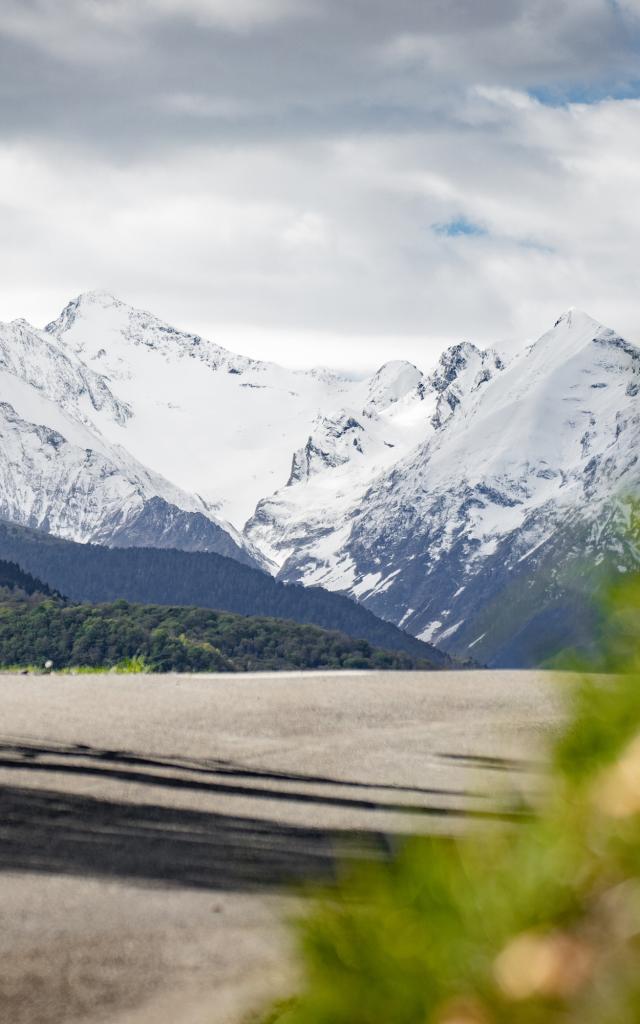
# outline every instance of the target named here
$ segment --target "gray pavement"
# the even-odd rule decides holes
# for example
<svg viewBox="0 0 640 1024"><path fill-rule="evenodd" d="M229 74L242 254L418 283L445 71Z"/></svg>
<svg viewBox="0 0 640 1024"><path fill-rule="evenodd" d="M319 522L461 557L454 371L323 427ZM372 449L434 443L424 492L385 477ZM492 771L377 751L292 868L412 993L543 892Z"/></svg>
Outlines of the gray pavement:
<svg viewBox="0 0 640 1024"><path fill-rule="evenodd" d="M469 672L461 673L357 673L231 676L0 676L0 1019L17 1024L98 1024L209 1024L237 1021L246 1008L293 984L294 972L284 920L299 904L291 883L332 877L338 857L382 855L402 832L456 830L508 816L512 791L541 785L546 739L561 716L561 684L555 676L528 672Z"/></svg>

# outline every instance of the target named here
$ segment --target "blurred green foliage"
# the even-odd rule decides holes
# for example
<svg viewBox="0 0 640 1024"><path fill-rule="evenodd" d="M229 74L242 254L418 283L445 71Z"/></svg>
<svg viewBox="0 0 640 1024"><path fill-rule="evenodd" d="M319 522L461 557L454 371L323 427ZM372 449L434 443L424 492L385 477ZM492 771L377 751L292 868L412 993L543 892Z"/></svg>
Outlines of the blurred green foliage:
<svg viewBox="0 0 640 1024"><path fill-rule="evenodd" d="M567 686L570 709L567 726L555 744L549 786L525 823L472 832L461 838L425 838L410 840L391 861L364 864L347 872L337 886L318 897L297 927L305 977L299 997L267 1018L277 1024L546 1024L636 1024L640 1019L640 579L626 577L609 593L598 670L610 674L594 676L592 666L584 666L573 682L558 678L558 686Z"/></svg>

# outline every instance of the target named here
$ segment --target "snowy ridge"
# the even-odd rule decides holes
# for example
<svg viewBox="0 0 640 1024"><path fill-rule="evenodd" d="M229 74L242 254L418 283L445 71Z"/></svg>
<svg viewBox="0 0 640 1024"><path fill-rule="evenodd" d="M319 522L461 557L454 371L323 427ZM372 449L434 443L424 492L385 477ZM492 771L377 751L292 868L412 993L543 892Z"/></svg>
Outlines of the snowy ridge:
<svg viewBox="0 0 640 1024"><path fill-rule="evenodd" d="M242 372L256 363L251 360L233 354L212 342L194 334L178 331L152 314L131 307L104 291L93 291L80 296L68 304L57 319L46 325L45 332L59 340L64 339L65 347L72 350L87 363L101 363L111 377L132 377L132 367L128 365L125 353L127 348L142 347L172 359L193 359L214 371L222 367Z"/></svg>
<svg viewBox="0 0 640 1024"><path fill-rule="evenodd" d="M74 353L65 351L47 334L34 329L23 320L0 326L0 436L2 444L0 463L0 516L25 525L42 528L69 539L110 543L123 542L137 524L139 544L159 545L171 522L169 534L176 546L190 546L196 522L202 548L237 557L253 565L261 562L260 557L232 526L219 519L212 507L196 494L188 493L140 463L123 446L108 440L101 428L110 425L123 429L133 414L127 403L115 397L105 376L95 373ZM150 502L156 513L152 528L142 531L141 525L149 516ZM176 531L177 512L183 512L182 531ZM159 517L160 501L165 517Z"/></svg>
<svg viewBox="0 0 640 1024"><path fill-rule="evenodd" d="M115 394L133 412L126 423L102 420L100 428L111 442L124 446L142 463L152 467L186 491L197 492L240 530L260 499L288 480L293 451L304 442L317 415L354 387L353 383L321 368L302 373L235 354L197 335L177 330L151 314L130 307L104 292L90 292L75 299L47 329L48 335L97 373L107 375Z"/></svg>
<svg viewBox="0 0 640 1024"><path fill-rule="evenodd" d="M259 503L244 532L280 569L282 577L347 591L358 598L386 592L392 579L378 571L358 573L348 550L348 542L361 503L374 483L406 460L410 465L418 448L444 428L467 398L471 399L503 365L494 352L482 352L471 344L462 344L444 353L434 373L428 378L408 362L387 363L351 398L363 404L317 420L304 448L296 452L287 486Z"/></svg>
<svg viewBox="0 0 640 1024"><path fill-rule="evenodd" d="M640 350L582 312L570 309L536 342L504 359L467 341L446 350L431 375L400 359L385 364L369 380L352 380L323 368L300 372L235 354L193 333L182 331L101 291L79 296L42 332L22 321L0 326L0 515L77 540L215 550L267 568L283 579L345 592L405 629L452 652L488 661L514 656L507 637L524 635L534 604L539 616L567 592L561 576L572 560L586 554L624 568L637 556L619 540L625 513L621 497L640 492Z"/></svg>
<svg viewBox="0 0 640 1024"><path fill-rule="evenodd" d="M101 414L123 425L131 414L129 407L114 397L106 377L90 369L72 354L61 350L45 333L36 330L24 320L17 320L9 324L0 324L0 370L28 385L83 422L90 423Z"/></svg>
<svg viewBox="0 0 640 1024"><path fill-rule="evenodd" d="M320 537L292 546L281 568L282 579L300 579L353 593L377 614L403 624L410 632L461 655L475 643L474 655L493 657L491 636L482 642L474 624L482 607L513 588L514 581L553 548L555 562L550 568L556 576L564 561L578 554L605 557L599 525L616 516L616 495L640 493L640 350L579 311L571 310L534 345L520 353L507 367L486 353L479 375L467 349L460 376L446 374L437 409L450 408L446 418L435 412L432 434L385 472ZM271 502L271 514L282 531L287 512ZM437 370L429 385L437 390L444 380ZM612 533L609 554L614 554L617 542ZM304 537L304 525L297 521L297 536Z"/></svg>

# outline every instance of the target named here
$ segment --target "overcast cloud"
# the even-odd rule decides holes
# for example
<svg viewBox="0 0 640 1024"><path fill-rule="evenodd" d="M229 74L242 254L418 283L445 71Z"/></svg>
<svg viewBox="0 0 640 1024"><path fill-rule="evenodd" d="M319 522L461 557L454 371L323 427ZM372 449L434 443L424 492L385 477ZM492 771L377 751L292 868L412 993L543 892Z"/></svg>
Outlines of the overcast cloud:
<svg viewBox="0 0 640 1024"><path fill-rule="evenodd" d="M640 342L640 295L637 252L640 224L640 0L234 0L1 0L0 16L0 319L24 316L41 326L80 291L99 287L249 354L305 365L324 362L360 369L400 355L427 366L445 344L468 337L481 343L538 335L566 307L576 304Z"/></svg>

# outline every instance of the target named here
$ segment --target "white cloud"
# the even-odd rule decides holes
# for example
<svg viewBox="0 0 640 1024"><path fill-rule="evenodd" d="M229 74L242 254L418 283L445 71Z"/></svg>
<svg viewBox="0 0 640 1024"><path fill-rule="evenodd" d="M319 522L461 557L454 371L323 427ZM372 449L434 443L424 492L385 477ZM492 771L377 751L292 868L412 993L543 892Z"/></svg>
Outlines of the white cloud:
<svg viewBox="0 0 640 1024"><path fill-rule="evenodd" d="M96 60L107 61L114 57L132 56L145 42L137 33L168 19L177 19L233 32L243 32L284 19L306 17L313 11L312 0L3 0L0 16L0 34L29 42L44 51L71 61L80 62Z"/></svg>
<svg viewBox="0 0 640 1024"><path fill-rule="evenodd" d="M229 119L243 117L252 111L252 106L233 97L225 96L212 96L199 93L180 92L161 96L152 104L163 110L181 115L200 118L224 118Z"/></svg>
<svg viewBox="0 0 640 1024"><path fill-rule="evenodd" d="M309 11L309 0L4 0L2 15L3 28L26 31L28 26L35 26L40 19L42 29L56 17L62 22L67 19L88 23L94 22L106 26L127 25L167 17L193 18L200 22L233 27L264 23Z"/></svg>
<svg viewBox="0 0 640 1024"><path fill-rule="evenodd" d="M381 338L389 335L389 352L430 363L435 347L466 335L487 343L503 335L540 333L565 306L578 305L640 340L640 315L634 254L640 230L640 195L636 186L640 153L640 101L625 100L552 108L512 93L484 89L469 96L471 105L485 104L492 131L453 124L438 132L301 144L286 150L270 145L192 151L124 168L85 160L62 151L42 153L28 145L1 152L0 192L13 208L13 228L5 243L0 272L13 314L52 316L52 288L62 305L73 291L101 285L179 321L231 332L234 321L243 337L265 337L265 356L278 328L288 337L353 335L353 365L383 356ZM461 218L485 226L486 235L446 237L431 228ZM307 362L316 363L321 354L308 350ZM32 296L46 297L47 313Z"/></svg>
<svg viewBox="0 0 640 1024"><path fill-rule="evenodd" d="M143 0L137 5L129 0L119 0L117 6L122 8L124 17L154 18L160 16L180 17L191 16L198 22L224 26L231 28L242 28L256 24L261 24L304 13L309 5L303 0Z"/></svg>
<svg viewBox="0 0 640 1024"><path fill-rule="evenodd" d="M328 233L326 221L322 216L312 211L305 211L295 217L282 233L285 243L295 248L323 247L328 243Z"/></svg>
<svg viewBox="0 0 640 1024"><path fill-rule="evenodd" d="M0 28L49 52L27 63L14 46L0 50L0 84L9 100L0 112L0 318L23 315L43 324L77 291L102 286L175 322L251 347L254 354L312 364L334 358L356 367L403 355L425 366L443 344L469 337L483 342L541 333L563 308L576 304L640 341L640 292L634 256L640 231L640 99L607 99L610 68L632 80L626 16L604 0L490 0L485 3L372 0L367 20L356 0L209 2L202 0L4 0ZM569 84L554 107L544 93ZM570 102L572 95L591 94L596 103ZM313 13L313 30L297 15ZM211 24L233 29L221 38Z"/></svg>
<svg viewBox="0 0 640 1024"><path fill-rule="evenodd" d="M427 16L425 29L399 32L383 44L380 51L382 60L394 65L416 67L423 65L448 79L458 77L467 82L487 74L500 81L525 82L534 74L537 78L551 71L561 80L576 73L576 46L591 64L590 74L594 75L610 55L607 37L612 15L611 0L495 0L492 4L472 7L453 0L448 6L449 17L436 18ZM436 12L440 5L425 6L427 11Z"/></svg>

